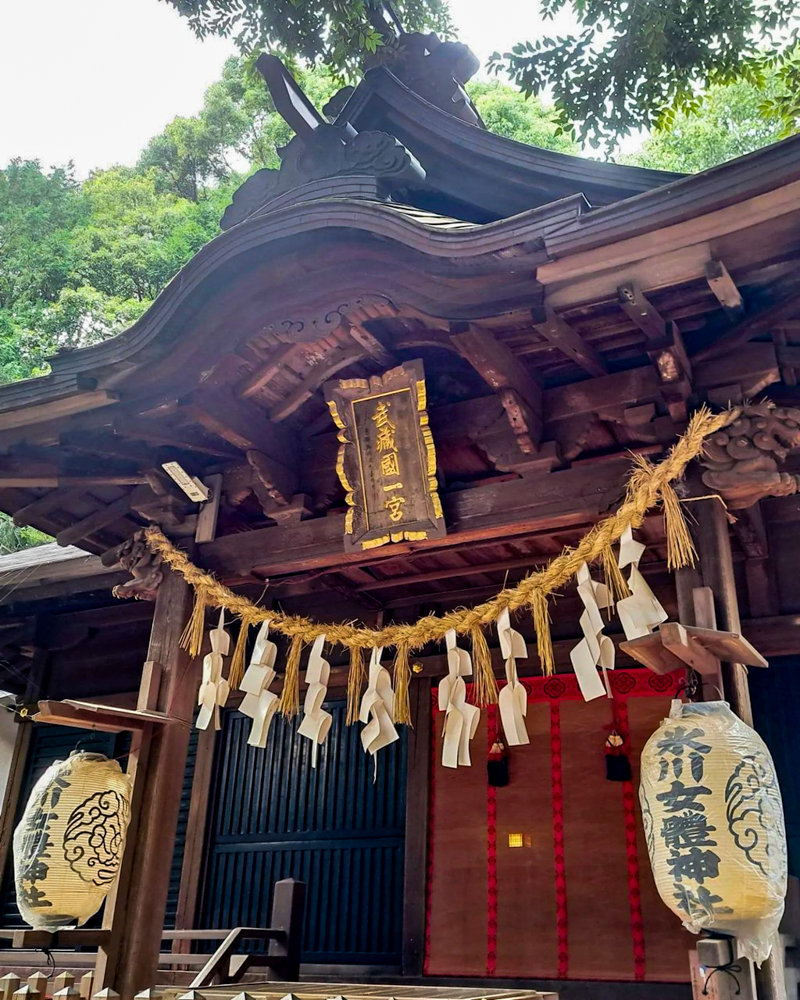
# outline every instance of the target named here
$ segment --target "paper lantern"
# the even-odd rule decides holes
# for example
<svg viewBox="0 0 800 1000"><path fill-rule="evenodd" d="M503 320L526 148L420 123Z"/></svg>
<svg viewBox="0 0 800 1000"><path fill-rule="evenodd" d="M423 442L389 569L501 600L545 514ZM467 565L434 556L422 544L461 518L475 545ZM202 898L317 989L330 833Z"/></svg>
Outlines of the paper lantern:
<svg viewBox="0 0 800 1000"><path fill-rule="evenodd" d="M24 920L34 928L51 930L77 924L82 925L99 909L113 885L121 863L130 811L131 784L117 762L98 754L82 752L73 754L65 761L55 761L36 783L14 836L14 862L17 905Z"/></svg>
<svg viewBox="0 0 800 1000"><path fill-rule="evenodd" d="M761 963L768 955L783 912L787 881L787 851L782 802L772 759L764 741L722 702L691 704L674 703L669 718L663 721L642 751L640 799L647 845L656 885L662 900L694 934L706 929L737 937L740 954Z"/></svg>

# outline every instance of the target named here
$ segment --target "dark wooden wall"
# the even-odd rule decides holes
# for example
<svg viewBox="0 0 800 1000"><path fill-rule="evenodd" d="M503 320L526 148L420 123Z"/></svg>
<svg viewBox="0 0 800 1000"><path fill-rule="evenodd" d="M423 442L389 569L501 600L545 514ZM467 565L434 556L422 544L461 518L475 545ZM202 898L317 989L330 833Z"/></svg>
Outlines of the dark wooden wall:
<svg viewBox="0 0 800 1000"><path fill-rule="evenodd" d="M309 741L297 735L297 724L274 720L265 749L247 747L251 720L232 710L226 711L217 748L199 926L268 925L273 882L289 876L305 880L308 890L303 950L303 962L399 966L401 953L406 757L405 738L379 752L376 776L371 759L361 748L360 727L344 726L345 703L332 701L327 707L335 719L319 756L316 770L311 767Z"/></svg>

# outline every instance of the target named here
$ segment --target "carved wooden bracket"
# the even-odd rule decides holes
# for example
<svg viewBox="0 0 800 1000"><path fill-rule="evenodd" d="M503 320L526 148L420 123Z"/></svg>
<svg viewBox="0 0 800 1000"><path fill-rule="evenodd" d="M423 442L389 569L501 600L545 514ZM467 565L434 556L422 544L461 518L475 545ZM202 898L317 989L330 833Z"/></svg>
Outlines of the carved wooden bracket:
<svg viewBox="0 0 800 1000"><path fill-rule="evenodd" d="M800 447L800 409L776 407L768 402L744 405L742 416L724 430L709 439L700 463L703 468L702 479L705 485L722 496L729 508L740 509L750 507L766 496L786 496L800 492L800 476L780 471L779 464L784 461L791 450Z"/></svg>
<svg viewBox="0 0 800 1000"><path fill-rule="evenodd" d="M144 600L155 600L157 591L163 579L164 572L162 557L152 552L146 543L144 531L139 531L117 547L104 554L102 558L103 565L112 566L119 565L132 574L132 580L113 588L113 595L118 598L128 598L133 597Z"/></svg>

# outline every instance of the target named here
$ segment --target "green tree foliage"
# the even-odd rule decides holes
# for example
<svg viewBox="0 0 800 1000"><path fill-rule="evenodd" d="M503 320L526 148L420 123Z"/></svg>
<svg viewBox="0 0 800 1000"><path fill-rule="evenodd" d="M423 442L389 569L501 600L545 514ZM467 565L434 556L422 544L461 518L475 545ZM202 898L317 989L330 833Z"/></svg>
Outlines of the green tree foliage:
<svg viewBox="0 0 800 1000"><path fill-rule="evenodd" d="M556 150L568 154L579 155L581 151L577 143L559 130L554 109L535 97L527 98L519 91L496 80L488 81L476 81L469 84L467 90L489 130L520 142Z"/></svg>
<svg viewBox="0 0 800 1000"><path fill-rule="evenodd" d="M0 555L5 555L50 542L52 538L32 527L17 527L8 515L0 513Z"/></svg>
<svg viewBox="0 0 800 1000"><path fill-rule="evenodd" d="M641 128L670 129L677 114L697 112L704 89L740 81L760 86L766 72L794 51L800 17L800 0L597 0L540 0L545 19L567 9L578 22L579 30L566 36L519 43L508 53L491 57L494 69L507 71L526 93L539 93L545 88L551 88L563 127L577 122L580 138L596 145L605 142L612 146L619 137ZM790 99L772 108L772 113L797 120ZM792 72L784 72L784 84L792 83ZM796 77L800 81L800 64L794 64Z"/></svg>
<svg viewBox="0 0 800 1000"><path fill-rule="evenodd" d="M761 87L742 81L725 86L712 87L697 112L692 114L683 112L676 115L670 130L656 132L646 139L639 151L622 159L635 165L684 172L699 172L762 147L781 138L783 127L780 121L763 113L764 104L783 91L778 74L770 74Z"/></svg>
<svg viewBox="0 0 800 1000"><path fill-rule="evenodd" d="M244 55L262 48L274 49L312 64L322 62L341 75L350 75L371 54L389 38L388 23L377 0L167 0L188 22L198 36L219 35L233 38ZM450 30L447 0L394 0L393 8L407 30L436 30L447 35Z"/></svg>

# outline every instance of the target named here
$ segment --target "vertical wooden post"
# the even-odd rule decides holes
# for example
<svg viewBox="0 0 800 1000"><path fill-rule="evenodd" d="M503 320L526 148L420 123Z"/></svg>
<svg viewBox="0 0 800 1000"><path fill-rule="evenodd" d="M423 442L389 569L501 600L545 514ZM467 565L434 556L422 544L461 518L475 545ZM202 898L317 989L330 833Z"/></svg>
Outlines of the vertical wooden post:
<svg viewBox="0 0 800 1000"><path fill-rule="evenodd" d="M423 973L425 941L428 841L428 817L430 788L432 701L432 687L430 678L419 677L412 680L410 687L410 696L412 727L408 728L403 918L402 972L404 976L421 977Z"/></svg>
<svg viewBox="0 0 800 1000"><path fill-rule="evenodd" d="M285 957L285 963L277 975L271 969L267 979L294 982L299 981L299 975L305 910L306 884L290 878L275 882L270 922L272 929L280 929L286 932L286 940L281 942L270 941L268 954Z"/></svg>
<svg viewBox="0 0 800 1000"><path fill-rule="evenodd" d="M95 985L102 992L112 984L125 1000L129 1000L139 991L155 985L188 742L197 689L197 664L191 664L178 642L191 610L191 589L177 573L167 570L158 591L140 700L140 707L155 707L177 721L155 727L130 751L128 771L135 773L128 841L116 889L106 904L105 926L111 930L111 940L98 954ZM156 697L153 681L158 672L149 665L160 667L160 680Z"/></svg>
<svg viewBox="0 0 800 1000"><path fill-rule="evenodd" d="M727 518L722 504L715 499L698 500L692 505L697 521L696 536L699 558L699 568L703 583L713 591L717 625L722 630L737 632L741 630ZM722 674L725 690L725 697L732 709L743 721L752 726L753 720L746 668L740 664L731 663L722 665Z"/></svg>
<svg viewBox="0 0 800 1000"><path fill-rule="evenodd" d="M19 722L10 768L9 776L0 808L0 884L10 859L13 837L19 806L19 798L22 788L32 731L32 724L29 718ZM24 694L24 701L28 706L41 696L50 654L43 648L36 646L33 653L33 657ZM36 644L41 638L41 627L37 620L33 625L33 640Z"/></svg>
<svg viewBox="0 0 800 1000"><path fill-rule="evenodd" d="M211 788L216 733L212 726L199 733L192 787L176 916L176 929L191 929L196 926L195 921L201 877L206 824ZM188 940L175 940L172 949L173 953L190 953L192 942Z"/></svg>
<svg viewBox="0 0 800 1000"><path fill-rule="evenodd" d="M714 499L696 501L692 504L697 520L695 534L699 557L699 570L704 584L713 591L717 623L720 629L737 632L741 629L727 518L722 504ZM722 663L722 675L725 698L735 713L749 725L754 725L746 668L741 664ZM758 1000L787 1000L785 984L785 970L779 949L775 947L771 956L756 973Z"/></svg>

